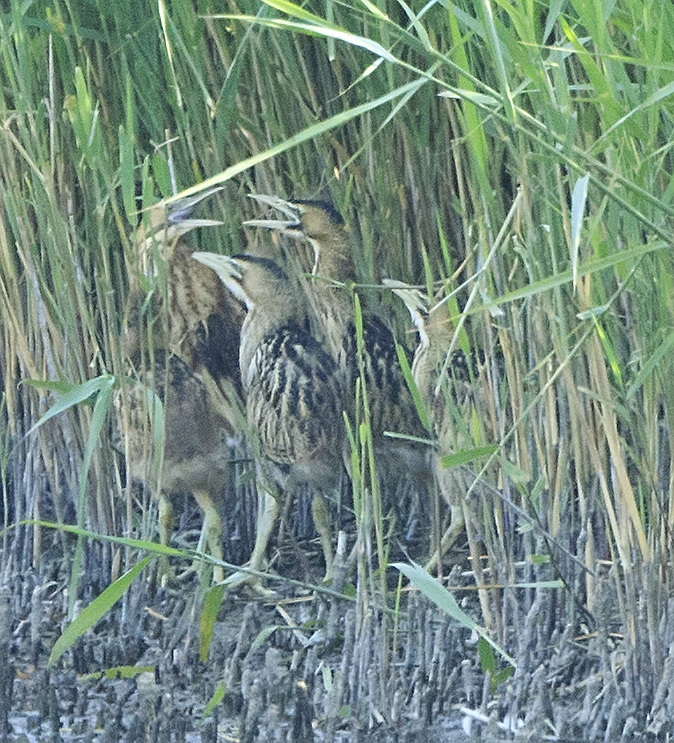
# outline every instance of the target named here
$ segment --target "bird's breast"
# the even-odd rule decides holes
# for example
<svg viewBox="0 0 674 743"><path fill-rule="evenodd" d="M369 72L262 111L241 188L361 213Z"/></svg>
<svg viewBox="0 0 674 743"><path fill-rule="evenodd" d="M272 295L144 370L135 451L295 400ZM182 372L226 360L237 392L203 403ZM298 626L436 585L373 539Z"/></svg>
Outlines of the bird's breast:
<svg viewBox="0 0 674 743"><path fill-rule="evenodd" d="M342 404L335 363L318 342L296 325L291 325L266 336L256 351L246 372L247 386L247 409L249 425L258 430L263 451L272 460L294 465L302 479L308 479L312 471L317 472L327 461L331 467L341 456L341 441L342 433L341 416Z"/></svg>

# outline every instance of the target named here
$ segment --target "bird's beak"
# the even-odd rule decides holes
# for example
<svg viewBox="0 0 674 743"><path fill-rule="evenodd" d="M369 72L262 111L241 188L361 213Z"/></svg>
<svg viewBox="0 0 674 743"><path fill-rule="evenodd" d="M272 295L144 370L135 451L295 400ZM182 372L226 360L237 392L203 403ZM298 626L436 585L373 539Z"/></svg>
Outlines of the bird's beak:
<svg viewBox="0 0 674 743"><path fill-rule="evenodd" d="M195 252L191 255L195 260L212 269L218 276L227 289L240 301L250 309L251 302L242 285L243 279L242 263L235 258L224 255L207 252Z"/></svg>
<svg viewBox="0 0 674 743"><path fill-rule="evenodd" d="M409 285L402 282L394 279L384 278L382 283L389 288L394 291L398 290L402 290L409 289Z"/></svg>
<svg viewBox="0 0 674 743"><path fill-rule="evenodd" d="M221 225L224 223L218 220L190 218L190 214L199 203L222 188L212 188L196 196L180 199L168 205L160 202L152 206L149 210L149 231L143 230L139 232L143 239L147 234L155 236L159 240L163 241L178 238L194 229Z"/></svg>
<svg viewBox="0 0 674 743"><path fill-rule="evenodd" d="M180 223L184 224L197 205L214 194L222 190L222 187L215 187L191 197L186 197L173 202L166 207L167 213L167 224L172 225ZM220 221L210 220L190 220L193 222L199 222L202 227L204 222L210 225L217 224L224 224Z"/></svg>
<svg viewBox="0 0 674 743"><path fill-rule="evenodd" d="M428 307L421 292L416 288L398 280L384 278L382 283L392 290L395 294L401 298L412 316L419 315L422 317L428 316Z"/></svg>
<svg viewBox="0 0 674 743"><path fill-rule="evenodd" d="M233 281L239 284L242 278L242 274L240 262L235 259L225 255L208 252L193 252L192 257L199 262L215 271L221 280L229 287Z"/></svg>
<svg viewBox="0 0 674 743"><path fill-rule="evenodd" d="M182 235L194 229L202 227L220 226L226 224L222 221L209 219L193 218L195 219L184 219L172 224L179 227Z"/></svg>
<svg viewBox="0 0 674 743"><path fill-rule="evenodd" d="M264 219L245 220L242 224L247 227L260 227L280 232L294 227L298 227L300 225L297 221Z"/></svg>
<svg viewBox="0 0 674 743"><path fill-rule="evenodd" d="M247 220L243 222L243 226L256 227L260 227L280 232L301 227L300 219L302 211L300 207L277 197L258 194L249 194L249 197L262 204L276 210L288 218L286 220L262 219Z"/></svg>

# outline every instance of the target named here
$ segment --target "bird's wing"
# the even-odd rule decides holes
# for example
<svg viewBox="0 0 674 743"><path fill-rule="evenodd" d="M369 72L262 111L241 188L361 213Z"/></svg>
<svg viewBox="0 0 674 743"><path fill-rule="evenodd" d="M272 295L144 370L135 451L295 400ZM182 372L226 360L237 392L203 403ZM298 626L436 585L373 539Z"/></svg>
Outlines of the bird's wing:
<svg viewBox="0 0 674 743"><path fill-rule="evenodd" d="M363 357L365 381L367 389L372 430L375 437L381 436L384 431L393 431L411 436L426 437L426 432L420 420L410 391L401 369L396 350L395 340L391 331L385 323L376 315L365 315L363 319ZM354 377L359 367L355 325L352 324L345 343L346 367ZM355 387L355 378L349 380L349 390Z"/></svg>

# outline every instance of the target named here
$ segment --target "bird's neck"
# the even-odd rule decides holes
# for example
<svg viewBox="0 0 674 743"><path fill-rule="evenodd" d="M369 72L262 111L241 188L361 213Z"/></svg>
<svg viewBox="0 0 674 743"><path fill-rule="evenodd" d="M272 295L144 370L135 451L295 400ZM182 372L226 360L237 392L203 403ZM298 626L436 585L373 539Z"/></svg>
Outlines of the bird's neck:
<svg viewBox="0 0 674 743"><path fill-rule="evenodd" d="M141 226L140 235L137 239L138 253L140 261L140 269L142 274L149 278L155 277L158 273L157 260L167 263L171 260L176 250L180 251L181 245L179 242L179 237L168 230L161 231L144 238L144 232ZM187 250L187 246L183 249Z"/></svg>
<svg viewBox="0 0 674 743"><path fill-rule="evenodd" d="M416 350L412 370L415 381L425 399L430 402L437 379L438 372L443 364L454 334L454 329L445 311L441 308L429 316L424 318L422 323L416 324L419 335L419 344Z"/></svg>
<svg viewBox="0 0 674 743"><path fill-rule="evenodd" d="M454 326L444 306L442 306L437 310L430 314L425 323L425 330L429 340L430 345L438 348L440 353L444 356L447 351L455 333Z"/></svg>
<svg viewBox="0 0 674 743"><path fill-rule="evenodd" d="M313 271L316 275L344 283L356 282L356 273L351 246L347 234L340 232L326 238L319 242L314 242L316 264Z"/></svg>
<svg viewBox="0 0 674 743"><path fill-rule="evenodd" d="M349 284L356 281L356 273L351 248L347 234L338 233L314 244L316 263L312 272L315 276L310 279L308 296L312 311L317 319L323 336L333 355L338 354L343 346L346 329L353 320L354 316L353 298L347 288L335 284Z"/></svg>
<svg viewBox="0 0 674 743"><path fill-rule="evenodd" d="M346 288L325 280L322 276L309 279L307 298L311 310L318 323L320 334L334 357L339 356L343 347L345 334L354 318L354 304L352 295Z"/></svg>

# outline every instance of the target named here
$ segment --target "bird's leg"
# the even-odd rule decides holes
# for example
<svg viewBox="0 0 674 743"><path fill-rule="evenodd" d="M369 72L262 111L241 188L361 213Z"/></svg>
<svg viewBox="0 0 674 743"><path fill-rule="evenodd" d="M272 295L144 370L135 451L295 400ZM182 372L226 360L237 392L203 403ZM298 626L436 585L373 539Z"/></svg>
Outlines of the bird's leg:
<svg viewBox="0 0 674 743"><path fill-rule="evenodd" d="M209 493L205 491L195 490L193 493L194 497L204 514L202 534L204 534L209 551L212 556L219 560L223 559L222 547L221 543L222 527L220 516ZM224 579L224 575L223 568L218 565L213 565L213 581L220 584Z"/></svg>
<svg viewBox="0 0 674 743"><path fill-rule="evenodd" d="M256 531L256 539L254 547L249 563L250 568L258 571L262 568L265 554L271 533L276 522L278 515L279 508L277 499L266 491L262 490L258 497L258 513Z"/></svg>
<svg viewBox="0 0 674 743"><path fill-rule="evenodd" d="M172 505L169 499L164 493L160 493L158 500L158 526L161 546L169 546L170 539L172 534L173 524L173 510ZM171 571L168 562L168 556L164 554L160 558L159 571L158 578L161 586L165 587L171 575Z"/></svg>
<svg viewBox="0 0 674 743"><path fill-rule="evenodd" d="M427 564L425 569L433 569L454 543L462 531L465 525L464 502L464 495L467 489L468 485L456 470L448 470L441 467L439 458L436 457L434 463L436 478L440 491L450 510L450 524L442 536L439 548Z"/></svg>
<svg viewBox="0 0 674 743"><path fill-rule="evenodd" d="M262 569L266 550L272 531L277 519L279 508L277 499L261 487L258 497L258 509L255 545L247 567L258 572ZM239 571L229 576L224 582L226 586L237 587L244 585L249 585L254 588L259 588L259 577L243 571Z"/></svg>
<svg viewBox="0 0 674 743"><path fill-rule="evenodd" d="M326 568L325 581L330 580L333 576L333 569L334 559L332 549L332 542L330 532L330 524L328 508L324 496L319 492L315 492L312 502L312 513L314 524L318 532L320 537L325 559Z"/></svg>

